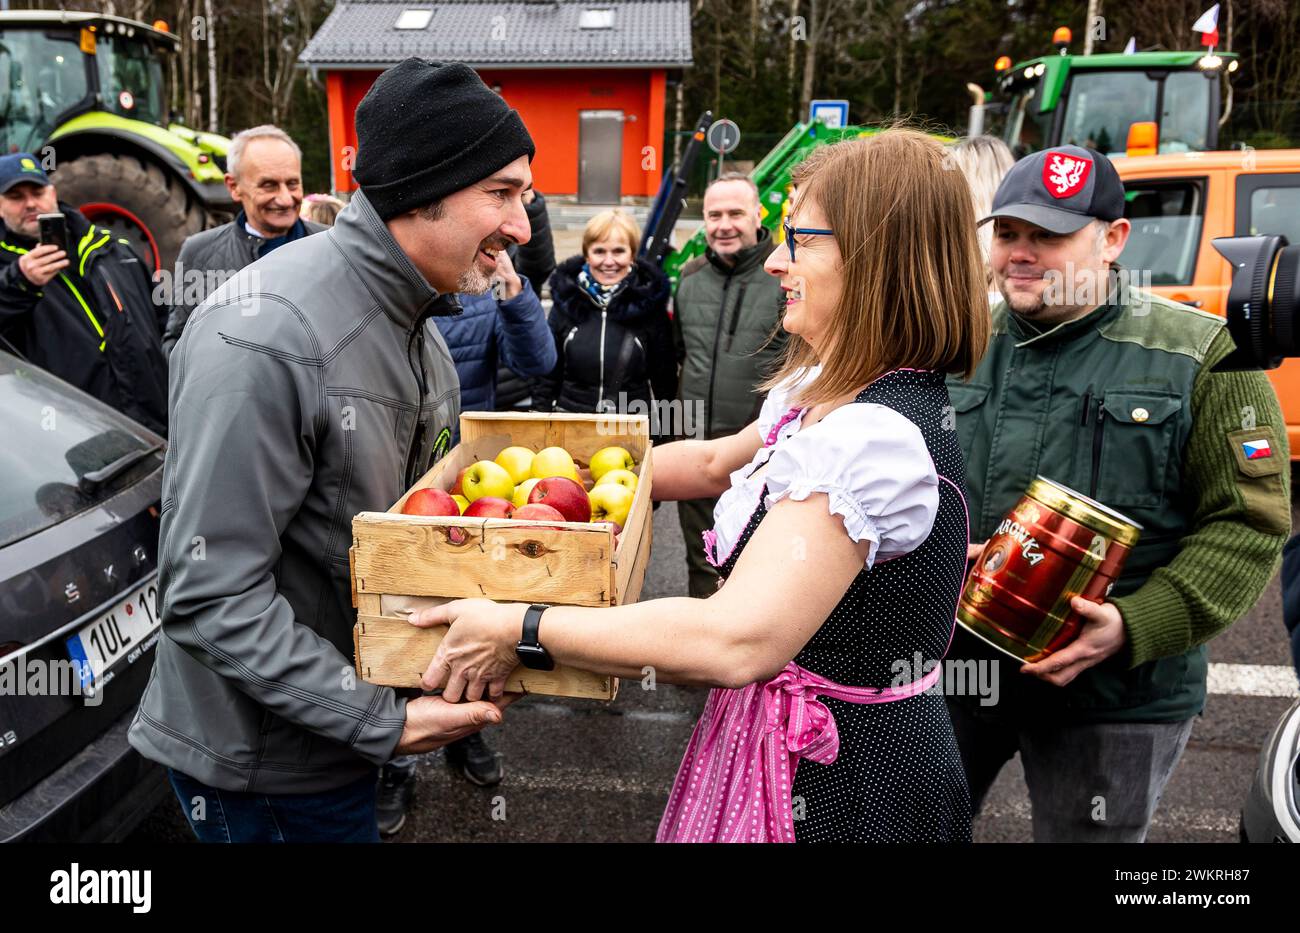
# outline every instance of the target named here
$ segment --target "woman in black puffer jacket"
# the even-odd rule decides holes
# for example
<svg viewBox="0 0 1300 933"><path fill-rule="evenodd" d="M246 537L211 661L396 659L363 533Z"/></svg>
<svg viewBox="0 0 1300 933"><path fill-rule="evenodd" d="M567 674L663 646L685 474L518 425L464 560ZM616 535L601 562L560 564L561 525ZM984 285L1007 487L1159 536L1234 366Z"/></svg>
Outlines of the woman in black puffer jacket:
<svg viewBox="0 0 1300 933"><path fill-rule="evenodd" d="M638 232L633 222L622 212L610 211L594 216L584 232L583 253L558 265L550 281L553 304L547 323L556 342L558 360L554 371L536 381L533 408L538 411L651 413L652 441L664 441L670 425L657 425L658 400L674 400L677 391L678 363L668 311L669 283L661 269L634 257Z"/></svg>

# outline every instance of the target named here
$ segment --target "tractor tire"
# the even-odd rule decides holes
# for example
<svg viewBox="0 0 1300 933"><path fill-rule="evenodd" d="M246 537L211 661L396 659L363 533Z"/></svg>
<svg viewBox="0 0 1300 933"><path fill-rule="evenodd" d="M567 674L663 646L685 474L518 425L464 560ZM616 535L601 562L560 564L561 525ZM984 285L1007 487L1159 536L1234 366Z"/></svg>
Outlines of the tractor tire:
<svg viewBox="0 0 1300 933"><path fill-rule="evenodd" d="M59 198L85 212L92 222L129 240L151 273L160 268L172 270L184 239L205 229L216 221L188 191L181 180L154 163L134 156L102 153L62 161L53 176Z"/></svg>

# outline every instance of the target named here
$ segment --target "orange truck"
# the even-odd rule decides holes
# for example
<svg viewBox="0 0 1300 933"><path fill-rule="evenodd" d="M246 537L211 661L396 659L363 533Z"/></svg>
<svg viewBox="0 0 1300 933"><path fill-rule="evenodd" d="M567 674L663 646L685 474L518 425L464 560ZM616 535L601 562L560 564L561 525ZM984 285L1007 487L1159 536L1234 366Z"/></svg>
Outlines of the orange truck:
<svg viewBox="0 0 1300 933"><path fill-rule="evenodd" d="M1114 163L1126 189L1126 214L1134 227L1120 262L1146 285L1145 277L1149 272L1152 292L1222 316L1231 280L1230 264L1212 248L1212 240L1218 237L1282 234L1293 244L1300 244L1300 149L1196 152L1115 158ZM1300 460L1300 359L1289 359L1269 373L1285 416L1292 460Z"/></svg>

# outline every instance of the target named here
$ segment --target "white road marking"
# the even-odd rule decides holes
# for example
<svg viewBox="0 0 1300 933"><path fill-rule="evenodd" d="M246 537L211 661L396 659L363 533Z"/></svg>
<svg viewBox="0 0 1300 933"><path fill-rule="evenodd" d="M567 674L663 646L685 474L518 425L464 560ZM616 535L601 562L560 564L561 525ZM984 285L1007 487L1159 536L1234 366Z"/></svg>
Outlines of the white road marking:
<svg viewBox="0 0 1300 933"><path fill-rule="evenodd" d="M1293 697L1300 696L1296 672L1293 668L1283 665L1265 665L1212 663L1208 666L1207 689L1209 694L1272 697Z"/></svg>

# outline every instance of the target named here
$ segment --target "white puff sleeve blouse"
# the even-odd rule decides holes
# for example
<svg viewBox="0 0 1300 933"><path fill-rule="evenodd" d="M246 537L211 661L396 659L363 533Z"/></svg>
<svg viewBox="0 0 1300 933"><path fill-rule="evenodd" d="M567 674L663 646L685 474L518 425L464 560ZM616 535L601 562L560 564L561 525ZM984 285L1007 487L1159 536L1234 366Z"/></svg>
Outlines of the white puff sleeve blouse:
<svg viewBox="0 0 1300 933"><path fill-rule="evenodd" d="M794 389L778 387L769 394L756 424L768 445L758 451L751 463L731 475L732 486L719 500L714 512L717 562L723 564L750 520L766 483L766 506L770 509L783 499L803 500L815 493L826 493L830 512L842 518L845 531L854 542L870 541L866 566L906 554L920 545L930 534L939 505L938 476L919 428L902 414L879 404L854 402L838 407L809 428L801 428L802 413L787 406ZM766 462L768 467L758 478L749 476ZM804 378L814 378L815 369Z"/></svg>

